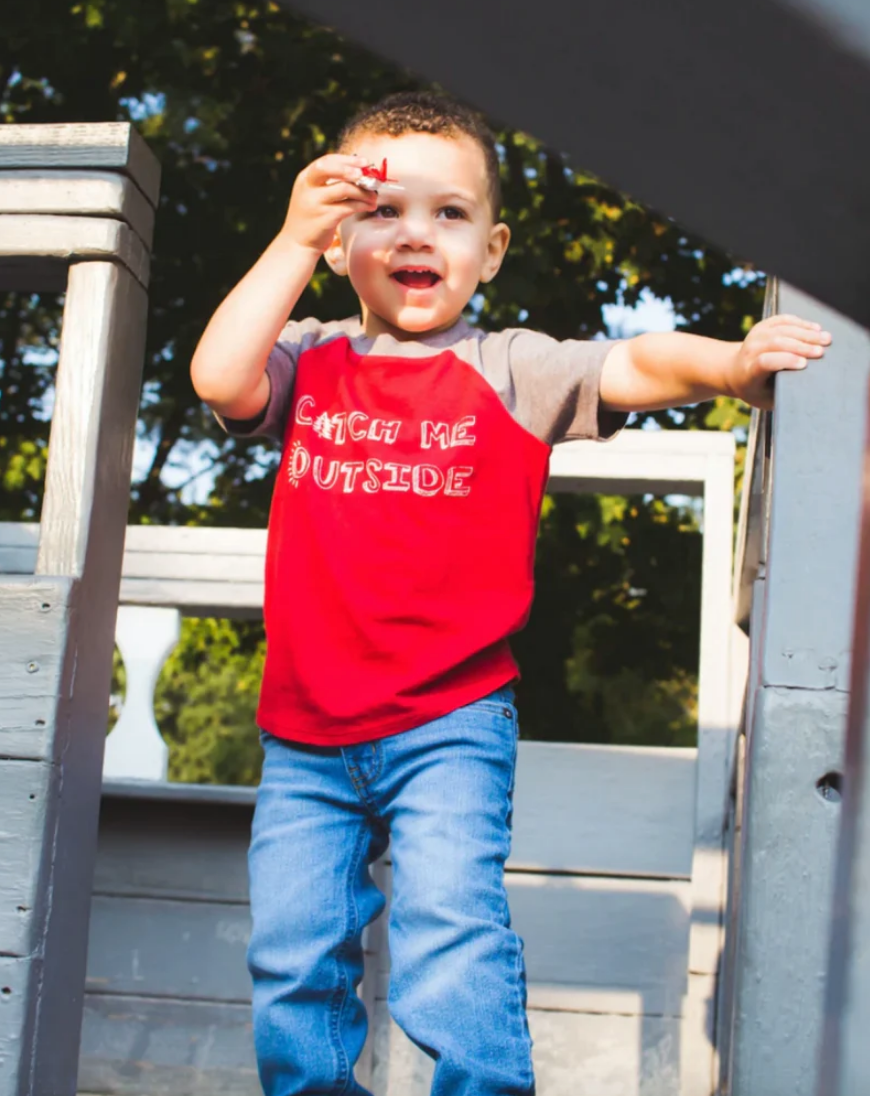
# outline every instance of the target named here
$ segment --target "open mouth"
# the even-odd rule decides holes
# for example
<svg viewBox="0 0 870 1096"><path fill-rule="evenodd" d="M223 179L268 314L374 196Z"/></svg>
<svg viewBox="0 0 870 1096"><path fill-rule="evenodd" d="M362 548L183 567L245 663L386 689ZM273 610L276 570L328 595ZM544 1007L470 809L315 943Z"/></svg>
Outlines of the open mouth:
<svg viewBox="0 0 870 1096"><path fill-rule="evenodd" d="M432 288L442 280L440 275L427 268L406 268L395 272L390 276L404 286L411 289L425 289Z"/></svg>

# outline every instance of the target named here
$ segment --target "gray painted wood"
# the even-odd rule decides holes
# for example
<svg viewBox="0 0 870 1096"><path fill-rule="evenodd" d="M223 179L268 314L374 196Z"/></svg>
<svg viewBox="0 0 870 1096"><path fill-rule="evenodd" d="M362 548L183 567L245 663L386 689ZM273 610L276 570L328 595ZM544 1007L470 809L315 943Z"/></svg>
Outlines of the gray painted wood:
<svg viewBox="0 0 870 1096"><path fill-rule="evenodd" d="M870 716L870 511L870 437L865 442L859 562L853 631L853 657L850 701L846 733L842 819L838 840L834 898L828 945L828 974L825 998L825 1020L816 1096L844 1096L867 1089L870 1081L870 875Z"/></svg>
<svg viewBox="0 0 870 1096"><path fill-rule="evenodd" d="M610 753L607 748L520 742L513 847L507 870L643 876L682 879L691 860L690 828L693 803L692 750L623 749ZM246 857L254 790L130 783L110 785L102 807L107 822L102 835L95 888L103 893L193 896L239 901L247 897Z"/></svg>
<svg viewBox="0 0 870 1096"><path fill-rule="evenodd" d="M33 997L34 985L40 975L39 965L30 958L13 957L0 954L0 1056L0 1091L16 1094L25 1089L27 1081L27 1065L20 1053L22 1041L29 1038L33 1020L29 1004Z"/></svg>
<svg viewBox="0 0 870 1096"><path fill-rule="evenodd" d="M124 574L129 578L170 579L184 583L209 582L225 583L229 581L261 586L263 581L264 560L262 556L239 554L210 554L174 553L170 551L128 551L125 556Z"/></svg>
<svg viewBox="0 0 870 1096"><path fill-rule="evenodd" d="M117 171L129 176L136 184L152 206L156 207L159 191L160 167L144 140L129 122L104 123L22 124L0 128L0 169L18 168L45 171L68 169L95 169L99 171Z"/></svg>
<svg viewBox="0 0 870 1096"><path fill-rule="evenodd" d="M89 993L85 999L78 1092L108 1094L115 1096L181 1096L262 1096L256 1070L249 1006L193 1001L170 1001L131 996L121 998Z"/></svg>
<svg viewBox="0 0 870 1096"><path fill-rule="evenodd" d="M841 771L846 695L833 690L763 689L755 704L755 724L748 757L738 938L735 950L735 1021L733 1041L732 1092L763 1092L772 1096L809 1096L814 1090L815 1069L820 1045L827 946L833 884L833 856L840 813L838 803L824 799L815 785L827 773Z"/></svg>
<svg viewBox="0 0 870 1096"><path fill-rule="evenodd" d="M731 597L734 484L733 438L729 436L730 448L711 459L705 485L698 707L698 755L692 874L692 919L689 960L689 971L700 974L716 973L723 942L723 917L727 870L725 825L729 782L737 734L736 706L733 702L736 634L732 619Z"/></svg>
<svg viewBox="0 0 870 1096"><path fill-rule="evenodd" d="M0 583L0 709L0 758L38 761L51 759L55 733L56 698L61 688L64 655L62 640L69 626L70 580L34 579L30 576L4 577Z"/></svg>
<svg viewBox="0 0 870 1096"><path fill-rule="evenodd" d="M63 656L63 641L77 602L77 584L69 579L8 578L0 587L0 750L9 747L9 755L0 752L0 1015L0 1094L31 1093L35 1075L29 1047L40 1032L43 987L54 988L53 972L46 972L45 939L52 912L49 889L56 857L61 769L56 748L64 740L57 727L66 721L67 707L63 700L71 691L71 662ZM31 718L39 746L29 739Z"/></svg>
<svg viewBox="0 0 870 1096"><path fill-rule="evenodd" d="M29 1096L72 1091L75 1084L85 970L91 880L93 872L114 631L145 331L145 292L125 262L143 277L148 251L126 224L105 218L0 214L0 251L25 260L34 255L76 260L69 269L53 420L35 576L9 579L0 586L0 667L0 717L5 743L24 756L2 761L2 819L11 844L4 861L12 871L0 874L0 953L19 955L22 973L14 1007L5 1016L10 1025L0 1077L2 1096ZM6 168L22 160L39 168L36 127L6 127L0 135L0 166ZM129 149L151 157L127 127L111 127L116 147L123 129ZM11 718L2 703L4 693L12 697ZM81 131L56 131L75 140Z"/></svg>
<svg viewBox="0 0 870 1096"><path fill-rule="evenodd" d="M178 606L184 615L201 616L259 617L262 613L266 530L131 526L127 531L120 600L125 605ZM35 567L39 526L33 523L0 523L0 573L32 573Z"/></svg>
<svg viewBox="0 0 870 1096"><path fill-rule="evenodd" d="M176 1096L181 1092L193 1096L254 1096L261 1091L257 1082L248 1008L243 1006L184 1001L159 1001L88 994L86 998L79 1090L83 1093L103 1093L118 1096ZM679 1096L680 1031L677 1020L657 1017L580 1015L531 1009L529 1019L534 1042L534 1060L541 1096L577 1096L578 1082L593 1096ZM428 1096L432 1067L429 1059L415 1048L390 1019L382 1001L376 1007L375 1070L372 1087L376 1096ZM611 1053L614 1046L624 1048L620 1054Z"/></svg>
<svg viewBox="0 0 870 1096"><path fill-rule="evenodd" d="M766 534L763 511L766 504L768 483L767 479L770 415L753 407L746 451L745 484L741 499L737 535L734 580L734 622L747 629L751 610L753 585L761 570L766 552Z"/></svg>
<svg viewBox="0 0 870 1096"><path fill-rule="evenodd" d="M87 990L93 992L244 1003L250 1000L250 982L245 963L245 953L250 934L250 917L247 904L235 904L95 896L92 901L87 981Z"/></svg>
<svg viewBox="0 0 870 1096"><path fill-rule="evenodd" d="M578 1092L592 1096L680 1096L680 1022L669 1018L559 1013L532 1009L529 1013L537 1087L542 1096L577 1096ZM375 1096L428 1096L433 1069L431 1061L415 1047L389 1018L384 1001L377 1008L373 1088Z"/></svg>
<svg viewBox="0 0 870 1096"><path fill-rule="evenodd" d="M82 1090L152 1095L161 1091L204 1091L214 1043L195 1005L243 1009L251 991L244 958L248 935L246 848L253 804L253 790L115 782L105 790L95 879L88 975L89 1002L105 1002L99 1017L87 1019L82 1047ZM637 1091L645 1035L658 1025L670 1034L669 1061L678 1063L682 1052L679 1035L693 1009L687 1009L686 946L689 926L690 885L686 880L608 878L510 869L507 878L514 919L526 942L531 1010L571 1034L563 1038L574 1045L575 1057L565 1059L558 1039L551 1056L541 1050L542 1093L579 1075L622 1077L626 1092ZM534 857L547 852L544 822L552 789L546 782L530 782L525 795L518 790L514 823L520 833L531 815L527 844ZM681 797L688 803L682 772L691 764L691 751L677 752L670 793L662 797L663 811ZM387 984L374 977L378 937L369 935L370 973L361 990L374 1012ZM226 1076L243 1092L245 1060L241 1041L226 1041L235 1048ZM567 833L591 803L580 798L558 800ZM584 750L565 750L579 777L595 786L594 775L579 776L586 764ZM578 860L569 840L551 863L565 865ZM642 811L634 820L635 833L659 824ZM520 771L541 744L522 743ZM389 889L389 864L375 865L379 885ZM176 1040L169 1024L158 1020L164 1006L183 1034ZM561 747L544 747L546 777ZM659 757L646 757L651 796ZM618 798L618 788L601 768L605 790ZM137 1002L148 1000L155 1004L147 1018ZM180 1059L186 1047L201 1066ZM96 1039L109 1049L101 1056L93 1051ZM639 780L643 750L628 765L636 763ZM659 1083L653 1070L643 1084Z"/></svg>
<svg viewBox="0 0 870 1096"><path fill-rule="evenodd" d="M130 424L135 424L138 407L147 302L143 288L122 268L106 261L76 264L70 271L56 384L56 404L52 422L36 574L82 574L107 554L119 579L111 584L113 603L109 620L114 623L126 522L119 523L112 505L126 517L134 437Z"/></svg>
<svg viewBox="0 0 870 1096"><path fill-rule="evenodd" d="M807 689L848 688L852 621L857 563L857 538L864 437L864 403L870 369L870 333L785 285L780 290L780 310L822 322L835 338L823 361L803 372L784 375L778 378L774 422L775 473L772 487L766 624L762 656L763 684Z"/></svg>
<svg viewBox="0 0 870 1096"><path fill-rule="evenodd" d="M680 1016L687 987L686 960L689 928L690 884L681 882L542 876L513 872L505 875L513 925L524 941L530 1004L539 1007L556 1007L569 1011L611 1011ZM387 998L390 957L386 949L379 958L378 999ZM391 878L385 874L383 890L390 899Z"/></svg>
<svg viewBox="0 0 870 1096"><path fill-rule="evenodd" d="M120 590L120 600L126 605L155 606L178 606L187 617L226 617L232 619L259 619L262 615L264 591L263 583L195 582L179 580L123 579Z"/></svg>
<svg viewBox="0 0 870 1096"><path fill-rule="evenodd" d="M47 175L44 171L0 170L0 214L67 214L114 218L126 222L149 249L153 243L154 209L132 180L116 173L76 171L55 171Z"/></svg>
<svg viewBox="0 0 870 1096"><path fill-rule="evenodd" d="M629 991L639 995L641 1011L679 1016L686 987L686 951L688 931L688 884L676 883L531 877L512 872L506 880L515 925L525 941L529 982L553 986ZM237 1002L250 1000L250 983L244 957L250 933L250 918L246 903L134 898L95 894L92 905L87 989L94 992Z"/></svg>
<svg viewBox="0 0 870 1096"><path fill-rule="evenodd" d="M145 800L104 795L101 811L99 852L94 877L94 893L109 896L137 896L185 900L242 903L248 899L247 857L253 802L235 805L219 799L215 802L200 801Z"/></svg>
<svg viewBox="0 0 870 1096"><path fill-rule="evenodd" d="M680 1096L707 1096L716 1091L718 1066L716 1038L716 1021L719 977L715 974L690 974L688 981L688 992L683 1002L683 1012L680 1029Z"/></svg>
<svg viewBox="0 0 870 1096"><path fill-rule="evenodd" d="M516 817L510 862L511 868L602 874L690 878L695 797L696 750L686 749L626 748L520 742L517 772Z"/></svg>
<svg viewBox="0 0 870 1096"><path fill-rule="evenodd" d="M20 268L12 265L11 276L4 279L4 288L19 288L19 270L39 272L44 264L47 269L45 285L55 287L56 279L53 268L59 262L110 260L123 264L144 287L148 284L150 258L148 250L137 234L123 221L107 218L56 215L0 214L0 267L16 260L23 264ZM27 272L25 289L39 288Z"/></svg>
<svg viewBox="0 0 870 1096"><path fill-rule="evenodd" d="M374 21L365 5L343 0L281 0L288 9L301 10L395 62L439 83L455 94L571 156L577 168L589 170L733 254L745 256L866 324L870 318L870 160L865 139L870 111L870 46L866 43L870 6L852 0L853 24L864 31L843 36L838 15L848 0L733 0L726 4L651 4L644 0L624 0L619 5L565 4L560 0L506 0L499 6L499 33L493 34L491 8L453 0L421 8L410 21L400 0L387 0ZM813 164L795 172L783 148L813 148ZM797 230L814 208L814 231ZM607 99L607 110L577 109ZM573 63L578 43L583 50L583 64ZM830 196L819 211L819 187ZM453 28L464 28L458 44Z"/></svg>
<svg viewBox="0 0 870 1096"><path fill-rule="evenodd" d="M870 363L870 335L787 286L780 285L778 310L816 319L833 332L834 342L823 361L802 372L777 377L769 499L769 533L763 582L758 580L751 622L752 651L736 931L732 939L735 974L730 1060L724 1067L734 1092L763 1091L771 1096L808 1096L813 1090L822 1019L821 990L825 967L838 806L821 798L815 784L831 772L841 773L847 694L864 423L864 397Z"/></svg>
<svg viewBox="0 0 870 1096"><path fill-rule="evenodd" d="M230 528L128 526L126 546L131 553L151 553L167 551L171 553L201 555L205 553L243 557L250 556L265 559L267 530Z"/></svg>
<svg viewBox="0 0 870 1096"><path fill-rule="evenodd" d="M58 774L54 766L26 761L1 759L0 764L0 954L29 960L41 948L40 931L45 911L40 899L39 888L44 869L44 844L46 837L46 818L52 819L51 797L57 793L59 785Z"/></svg>
<svg viewBox="0 0 870 1096"><path fill-rule="evenodd" d="M752 408L744 469L744 477L736 539L733 590L735 623L747 631L753 604L753 585L758 578L763 578L768 551L772 432L772 413ZM780 282L772 277L767 281L762 317L767 318L779 312Z"/></svg>

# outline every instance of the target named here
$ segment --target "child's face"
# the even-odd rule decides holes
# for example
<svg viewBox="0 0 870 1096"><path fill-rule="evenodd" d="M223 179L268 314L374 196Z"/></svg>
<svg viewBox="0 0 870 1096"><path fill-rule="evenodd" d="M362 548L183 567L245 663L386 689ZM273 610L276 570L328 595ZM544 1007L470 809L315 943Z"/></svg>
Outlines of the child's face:
<svg viewBox="0 0 870 1096"><path fill-rule="evenodd" d="M389 178L397 181L403 190L382 189L376 212L355 214L346 219L326 257L335 271L348 275L360 301L365 332L372 336L384 332L406 337L443 330L455 323L481 281L489 281L497 273L510 239L507 226L494 223L487 182L484 152L474 140L464 135L454 138L421 133L411 133L396 137L364 134L351 150L378 166L386 158Z"/></svg>

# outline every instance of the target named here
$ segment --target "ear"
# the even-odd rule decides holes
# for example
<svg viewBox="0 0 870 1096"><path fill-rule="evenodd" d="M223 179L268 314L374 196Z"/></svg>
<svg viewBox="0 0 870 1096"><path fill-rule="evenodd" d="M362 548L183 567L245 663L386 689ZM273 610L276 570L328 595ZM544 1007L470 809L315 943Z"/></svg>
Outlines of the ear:
<svg viewBox="0 0 870 1096"><path fill-rule="evenodd" d="M500 222L492 226L487 246L487 251L481 274L480 281L484 283L490 282L497 274L504 258L510 241L510 230L507 224Z"/></svg>
<svg viewBox="0 0 870 1096"><path fill-rule="evenodd" d="M346 258L339 230L337 228L332 242L324 253L324 257L330 268L334 273L340 276L347 276L348 271Z"/></svg>

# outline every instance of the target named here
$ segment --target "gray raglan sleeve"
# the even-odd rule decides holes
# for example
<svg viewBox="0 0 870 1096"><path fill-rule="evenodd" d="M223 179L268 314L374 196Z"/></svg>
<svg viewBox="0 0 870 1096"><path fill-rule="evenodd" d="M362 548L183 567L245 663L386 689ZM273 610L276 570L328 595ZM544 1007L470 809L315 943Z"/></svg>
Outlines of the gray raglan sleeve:
<svg viewBox="0 0 870 1096"><path fill-rule="evenodd" d="M612 438L625 424L628 415L601 408L599 396L600 380L605 358L616 341L558 340L540 333L524 329L510 329L487 339L482 349L486 371L486 358L491 358L490 367L501 373L506 367L509 378L506 405L519 423L544 442L551 445L563 440L576 438L602 440Z"/></svg>
<svg viewBox="0 0 870 1096"><path fill-rule="evenodd" d="M215 417L226 432L233 436L242 437L267 436L282 442L292 399L297 362L302 351L316 341L320 328L316 320L291 321L283 328L269 356L266 368L270 383L270 394L267 404L257 417L245 420L230 419L215 413Z"/></svg>

